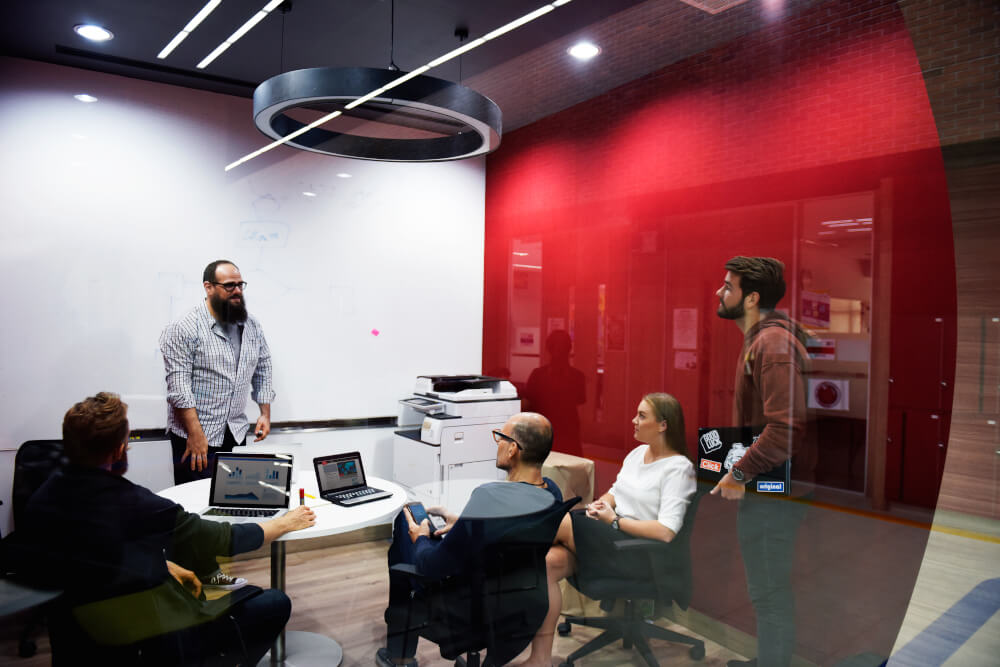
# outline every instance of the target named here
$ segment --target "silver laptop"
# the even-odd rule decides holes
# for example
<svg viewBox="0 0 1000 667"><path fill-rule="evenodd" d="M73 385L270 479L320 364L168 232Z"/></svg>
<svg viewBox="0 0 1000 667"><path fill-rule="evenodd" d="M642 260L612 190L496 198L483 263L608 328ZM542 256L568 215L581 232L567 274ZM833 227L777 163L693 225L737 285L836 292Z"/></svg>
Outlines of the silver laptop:
<svg viewBox="0 0 1000 667"><path fill-rule="evenodd" d="M259 522L276 518L288 511L293 463L292 457L285 454L234 453L218 453L214 461L209 502L209 506L200 513L201 518L234 523Z"/></svg>
<svg viewBox="0 0 1000 667"><path fill-rule="evenodd" d="M327 501L343 506L351 506L393 496L391 492L368 486L366 480L360 452L350 452L348 453L318 457L314 458L314 464L320 496Z"/></svg>

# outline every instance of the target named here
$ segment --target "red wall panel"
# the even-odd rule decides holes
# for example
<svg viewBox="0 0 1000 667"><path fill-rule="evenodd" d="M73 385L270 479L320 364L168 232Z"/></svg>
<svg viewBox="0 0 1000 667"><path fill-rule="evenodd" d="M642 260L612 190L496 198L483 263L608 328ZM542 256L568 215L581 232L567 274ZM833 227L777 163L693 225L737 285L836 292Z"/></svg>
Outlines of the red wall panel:
<svg viewBox="0 0 1000 667"><path fill-rule="evenodd" d="M732 373L741 338L733 324L716 319L714 292L722 280L724 261L735 254L775 256L786 263L789 293L780 305L797 318L803 272L820 273L823 253L803 259L808 207L825 199L868 193L875 203L871 235L891 245L891 296L869 304L872 311L891 311L890 402L899 409L944 410L951 402L955 341L955 276L949 205L936 129L912 43L895 2L873 1L828 3L624 85L608 93L509 134L487 163L484 370L507 369L519 380L511 358L512 319L511 250L516 240L542 244L542 289L536 321L542 339L559 322L574 329L573 365L585 373L588 400L579 410L583 436L614 462L633 446L628 422L643 392L668 390L682 399L691 442L697 428L730 418ZM695 349L677 346L673 335L676 309L697 309ZM535 361L519 359L518 364L547 362L544 351Z"/></svg>

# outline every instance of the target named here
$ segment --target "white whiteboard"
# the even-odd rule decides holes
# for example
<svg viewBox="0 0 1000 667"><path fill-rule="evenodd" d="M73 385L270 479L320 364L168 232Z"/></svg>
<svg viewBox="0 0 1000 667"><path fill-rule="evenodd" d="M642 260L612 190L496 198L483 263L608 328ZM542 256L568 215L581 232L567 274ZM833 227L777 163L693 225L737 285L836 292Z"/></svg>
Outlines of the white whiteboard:
<svg viewBox="0 0 1000 667"><path fill-rule="evenodd" d="M3 300L0 448L16 447L22 440L59 436L62 415L72 403L103 389L121 393L129 404L133 429L165 426L164 373L157 342L163 326L202 300L201 274L206 263L222 257L236 262L248 284L247 305L262 324L274 358L276 400L272 408L273 421L357 418L396 415L396 401L408 392L418 374L479 372L481 365L484 221L484 161L408 165L329 158L282 147L227 174L223 165L266 143L253 126L249 100L15 59L0 58L0 140L4 147L0 179L3 220L0 235L0 278ZM84 91L100 99L84 105L71 96Z"/></svg>

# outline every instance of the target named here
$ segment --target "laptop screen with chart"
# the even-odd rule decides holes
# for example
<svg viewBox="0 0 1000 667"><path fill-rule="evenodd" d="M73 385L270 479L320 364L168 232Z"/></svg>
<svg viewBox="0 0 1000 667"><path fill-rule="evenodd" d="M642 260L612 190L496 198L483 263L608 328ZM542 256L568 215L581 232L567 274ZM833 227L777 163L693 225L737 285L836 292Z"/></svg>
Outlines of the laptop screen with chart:
<svg viewBox="0 0 1000 667"><path fill-rule="evenodd" d="M283 510L287 508L290 494L292 463L291 457L279 454L252 454L220 453L215 456L209 501L210 508L202 515L233 516L231 512L213 512L214 508L257 510ZM279 513L273 511L265 514L265 518L272 518Z"/></svg>

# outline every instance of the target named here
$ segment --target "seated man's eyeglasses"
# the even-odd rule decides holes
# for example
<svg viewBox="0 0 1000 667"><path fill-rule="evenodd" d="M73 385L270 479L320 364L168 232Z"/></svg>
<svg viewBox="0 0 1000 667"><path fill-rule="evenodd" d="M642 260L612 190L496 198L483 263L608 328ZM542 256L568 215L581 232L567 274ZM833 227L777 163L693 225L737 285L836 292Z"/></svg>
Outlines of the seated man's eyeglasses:
<svg viewBox="0 0 1000 667"><path fill-rule="evenodd" d="M518 449L523 451L523 447L517 440L512 437L505 434L499 429L496 429L491 432L495 441L498 445L501 441L508 441L514 443L518 448Z"/></svg>
<svg viewBox="0 0 1000 667"><path fill-rule="evenodd" d="M237 288L238 288L242 291L246 289L247 283L248 282L243 281L239 282L230 282L224 283L212 282L211 284L219 286L223 288L226 292L231 293Z"/></svg>

